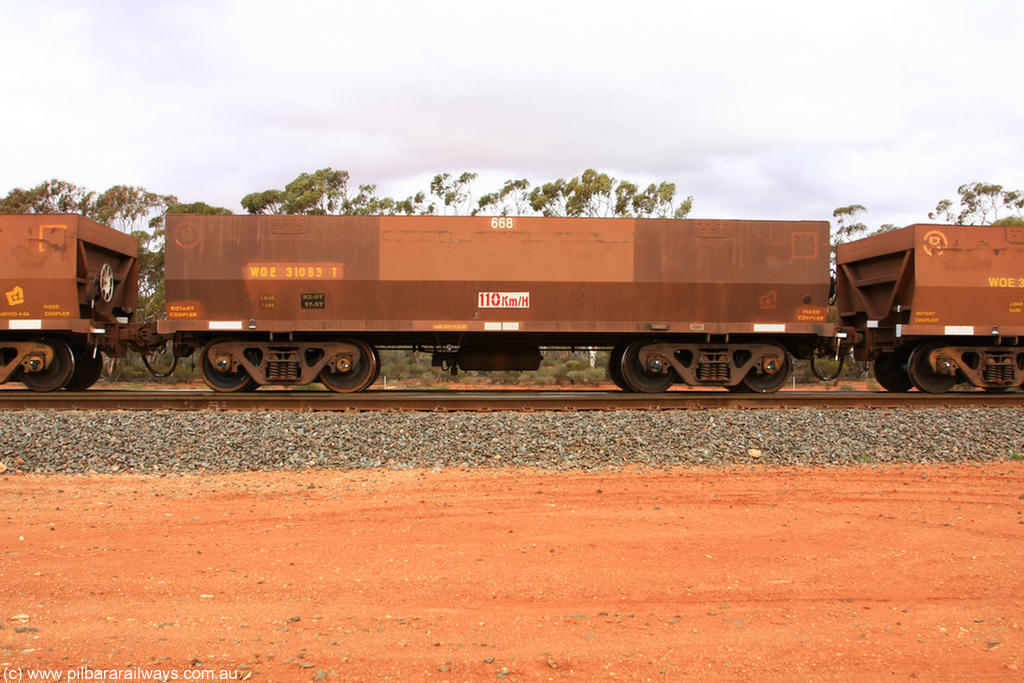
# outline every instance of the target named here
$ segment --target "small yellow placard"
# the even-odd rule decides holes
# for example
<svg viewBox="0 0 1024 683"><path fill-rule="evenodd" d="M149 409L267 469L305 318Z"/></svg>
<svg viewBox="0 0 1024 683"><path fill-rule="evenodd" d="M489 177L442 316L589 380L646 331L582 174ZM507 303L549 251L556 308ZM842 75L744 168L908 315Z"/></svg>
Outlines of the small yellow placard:
<svg viewBox="0 0 1024 683"><path fill-rule="evenodd" d="M935 324L941 322L936 311L920 311L914 311L912 322L916 324Z"/></svg>
<svg viewBox="0 0 1024 683"><path fill-rule="evenodd" d="M167 306L167 314L169 319L195 319L199 317L198 308L195 303L184 302L182 303L169 303Z"/></svg>
<svg viewBox="0 0 1024 683"><path fill-rule="evenodd" d="M822 307L804 307L797 309L795 318L797 322L825 322L827 315L827 309Z"/></svg>
<svg viewBox="0 0 1024 683"><path fill-rule="evenodd" d="M25 303L25 295L22 287L16 285L12 290L5 292L8 305L13 306L21 305Z"/></svg>

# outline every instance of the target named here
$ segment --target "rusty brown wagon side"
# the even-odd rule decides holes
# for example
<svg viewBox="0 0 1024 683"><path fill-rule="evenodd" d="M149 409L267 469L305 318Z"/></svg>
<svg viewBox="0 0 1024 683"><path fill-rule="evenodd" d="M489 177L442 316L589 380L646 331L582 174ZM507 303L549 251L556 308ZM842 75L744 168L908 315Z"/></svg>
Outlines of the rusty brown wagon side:
<svg viewBox="0 0 1024 683"><path fill-rule="evenodd" d="M173 336L178 355L202 346L201 369L208 384L221 391L245 390L265 383L302 384L318 380L337 391L358 391L373 382L379 367L376 346L411 346L432 352L436 363L469 369L532 369L540 364L540 346L599 346L613 348L611 374L623 388L660 392L675 382L770 391L784 383L792 354L807 358L834 330L827 321L829 230L826 222L596 219L519 217L213 216L173 215L167 217L166 266L167 319L158 325L159 334Z"/></svg>
<svg viewBox="0 0 1024 683"><path fill-rule="evenodd" d="M875 375L882 386L891 391L907 391L913 387L938 394L963 381L994 392L1021 386L1024 376L1024 228L1015 226L967 226L918 224L894 231L875 235L837 247L837 303L841 322L856 337L855 358L874 361Z"/></svg>
<svg viewBox="0 0 1024 683"><path fill-rule="evenodd" d="M49 391L65 388L79 390L87 388L99 378L102 368L101 352L119 356L127 350L125 330L134 311L138 294L138 243L135 238L78 215L0 215L0 361L0 382L21 381L32 390Z"/></svg>

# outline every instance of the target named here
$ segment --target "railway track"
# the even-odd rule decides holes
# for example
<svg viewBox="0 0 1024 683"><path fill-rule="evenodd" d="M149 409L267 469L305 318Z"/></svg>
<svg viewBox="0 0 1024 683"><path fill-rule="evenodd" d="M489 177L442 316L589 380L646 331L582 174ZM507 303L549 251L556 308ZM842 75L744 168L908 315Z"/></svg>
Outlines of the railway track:
<svg viewBox="0 0 1024 683"><path fill-rule="evenodd" d="M0 390L0 410L12 411L25 410L205 410L238 411L265 410L356 412L392 410L430 412L673 410L818 408L823 409L855 408L860 409L1013 406L1024 405L1024 394L969 392L935 395L922 393L785 391L774 394L740 394L723 391L675 391L662 394L629 394L616 391L425 391L381 390L347 394L307 391L267 391L248 393L226 394L197 390L125 390L44 393L16 390Z"/></svg>

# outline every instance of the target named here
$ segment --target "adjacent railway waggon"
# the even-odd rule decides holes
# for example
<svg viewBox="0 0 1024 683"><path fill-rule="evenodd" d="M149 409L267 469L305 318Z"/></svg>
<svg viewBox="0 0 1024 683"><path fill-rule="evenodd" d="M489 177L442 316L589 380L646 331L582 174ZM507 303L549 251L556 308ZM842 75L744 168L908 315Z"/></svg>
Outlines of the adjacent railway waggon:
<svg viewBox="0 0 1024 683"><path fill-rule="evenodd" d="M836 275L830 273L829 224L819 221L596 219L521 217L268 216L167 216L165 265L166 316L157 322L133 322L138 286L138 247L135 239L78 216L0 216L0 381L23 381L31 390L85 389L100 376L102 354L121 357L131 348L144 354L171 344L175 358L195 354L203 380L217 392L250 391L264 385L296 386L319 382L336 392L358 392L373 384L380 370L379 349L406 347L431 354L435 365L457 370L529 370L538 368L546 348L608 348L610 377L622 390L655 393L679 384L769 393L784 386L794 360L849 356L872 362L879 384L891 391L945 392L962 381L993 392L1022 386L1024 376L1024 227L916 225L837 246Z"/></svg>
<svg viewBox="0 0 1024 683"><path fill-rule="evenodd" d="M914 387L926 392L943 393L962 381L993 392L1021 386L1024 376L1024 226L975 226L913 225L902 229L878 234L837 247L837 307L842 325L850 331L856 359L873 361L876 380L889 391L906 391Z"/></svg>
<svg viewBox="0 0 1024 683"><path fill-rule="evenodd" d="M130 322L138 297L138 243L135 238L77 215L0 215L0 364L0 382L20 381L34 391L83 390L97 381L102 371L102 355L123 356L127 351L131 328Z"/></svg>

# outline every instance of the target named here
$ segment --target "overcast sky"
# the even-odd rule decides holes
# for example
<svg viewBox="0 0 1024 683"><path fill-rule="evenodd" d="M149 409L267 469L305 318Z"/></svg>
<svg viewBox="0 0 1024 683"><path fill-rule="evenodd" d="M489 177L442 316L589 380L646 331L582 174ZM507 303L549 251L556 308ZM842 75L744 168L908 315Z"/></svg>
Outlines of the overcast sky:
<svg viewBox="0 0 1024 683"><path fill-rule="evenodd" d="M377 183L380 193L404 196L426 187L435 172L478 171L475 196L497 188L504 179L526 177L536 184L591 167L637 182L673 180L682 196L695 195L694 217L827 219L838 205L865 204L869 225L922 221L940 198L954 198L957 185L978 180L1024 190L1024 46L1024 2L987 0L658 2L526 0L216 2L4 0L0 7L0 194L54 177L99 190L122 183L240 210L239 199L248 192L283 186L301 172L329 166L350 171L354 183Z"/></svg>

